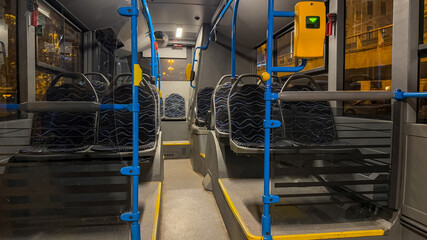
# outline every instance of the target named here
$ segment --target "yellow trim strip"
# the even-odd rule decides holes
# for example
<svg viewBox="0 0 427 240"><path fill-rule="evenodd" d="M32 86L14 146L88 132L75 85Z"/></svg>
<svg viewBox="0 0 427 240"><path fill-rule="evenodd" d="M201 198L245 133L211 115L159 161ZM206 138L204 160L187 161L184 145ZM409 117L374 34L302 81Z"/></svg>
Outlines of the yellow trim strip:
<svg viewBox="0 0 427 240"><path fill-rule="evenodd" d="M168 141L166 142L167 141L163 142L163 146L181 146L190 145L189 141Z"/></svg>
<svg viewBox="0 0 427 240"><path fill-rule="evenodd" d="M158 187L158 192L157 196L155 212L154 217L152 233L152 240L157 240L157 236L159 217L160 208L161 198L162 184L163 183L159 182Z"/></svg>
<svg viewBox="0 0 427 240"><path fill-rule="evenodd" d="M135 86L139 86L142 80L142 70L139 64L134 64L134 77L133 82Z"/></svg>
<svg viewBox="0 0 427 240"><path fill-rule="evenodd" d="M239 224L246 236L248 240L262 240L264 239L260 236L255 236L251 234L247 226L241 217L231 200L225 188L221 179L218 179L218 182L221 189L230 208Z"/></svg>
<svg viewBox="0 0 427 240"><path fill-rule="evenodd" d="M204 160L206 157L207 156L203 153L200 153L200 155Z"/></svg>
<svg viewBox="0 0 427 240"><path fill-rule="evenodd" d="M357 231L337 232L325 233L303 234L291 235L277 236L273 236L273 240L308 240L327 239L350 238L358 237L379 236L384 236L384 230L379 229L377 230L365 230ZM263 240L262 236L256 236L251 234L247 226L238 212L231 200L229 196L221 179L218 179L218 183L232 212L246 236L248 240Z"/></svg>

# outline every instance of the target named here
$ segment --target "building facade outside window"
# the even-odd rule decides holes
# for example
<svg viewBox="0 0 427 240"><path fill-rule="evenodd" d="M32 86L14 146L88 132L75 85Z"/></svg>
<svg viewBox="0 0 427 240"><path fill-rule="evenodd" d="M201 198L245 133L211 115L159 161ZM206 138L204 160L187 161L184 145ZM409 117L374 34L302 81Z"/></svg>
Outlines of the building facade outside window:
<svg viewBox="0 0 427 240"><path fill-rule="evenodd" d="M381 90L386 91L391 91L392 47L393 0L374 1L354 0L346 0L346 26L345 49L345 65L344 90L363 91ZM391 101L355 101L345 103L344 112L347 115L354 115L377 118L384 118L389 119L391 114Z"/></svg>
<svg viewBox="0 0 427 240"><path fill-rule="evenodd" d="M263 44L263 45L257 48L257 74L260 75L266 71L266 44Z"/></svg>

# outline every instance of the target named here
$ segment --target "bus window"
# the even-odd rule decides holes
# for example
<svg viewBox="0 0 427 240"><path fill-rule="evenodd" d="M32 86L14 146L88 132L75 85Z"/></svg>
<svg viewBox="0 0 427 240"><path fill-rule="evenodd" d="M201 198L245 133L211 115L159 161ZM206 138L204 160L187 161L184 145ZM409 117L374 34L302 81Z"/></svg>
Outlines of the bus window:
<svg viewBox="0 0 427 240"><path fill-rule="evenodd" d="M391 91L392 48L393 10L393 0L374 1L354 0L346 0L346 26L345 49L345 71L344 90L363 91L371 91L376 90ZM380 108L375 115L381 118L389 118L390 111L386 107L377 105ZM368 115L372 118L372 111L368 114L364 114L365 111L360 111L360 115ZM351 104L346 104L352 107L355 107Z"/></svg>
<svg viewBox="0 0 427 240"><path fill-rule="evenodd" d="M2 33L0 36L0 104L5 104L18 103L18 90L17 67L17 41L16 37L17 35L16 22L17 8L16 10L17 1L13 0L6 0L4 1L0 1L0 10L2 13L0 17L0 26ZM17 118L17 111L10 111L0 110L0 121L12 120Z"/></svg>
<svg viewBox="0 0 427 240"><path fill-rule="evenodd" d="M263 45L257 48L257 74L260 75L264 72L266 71L266 44L263 44Z"/></svg>

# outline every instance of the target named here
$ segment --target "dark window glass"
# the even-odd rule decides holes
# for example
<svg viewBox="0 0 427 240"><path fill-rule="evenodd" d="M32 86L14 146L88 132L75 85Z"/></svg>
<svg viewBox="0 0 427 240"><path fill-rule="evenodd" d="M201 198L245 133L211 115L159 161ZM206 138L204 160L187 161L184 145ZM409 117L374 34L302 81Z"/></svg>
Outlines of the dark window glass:
<svg viewBox="0 0 427 240"><path fill-rule="evenodd" d="M367 4L367 15L373 15L373 2L372 1L368 1Z"/></svg>
<svg viewBox="0 0 427 240"><path fill-rule="evenodd" d="M381 15L384 15L385 17L387 10L386 12L387 8L387 4L385 2L381 2Z"/></svg>
<svg viewBox="0 0 427 240"><path fill-rule="evenodd" d="M36 100L41 100L45 94L51 79L56 75L52 73L67 72L80 72L81 68L81 41L82 35L80 31L76 29L60 15L46 4L38 3L39 7L38 24L36 31L36 41L37 45L36 56L37 61L36 84Z"/></svg>
<svg viewBox="0 0 427 240"><path fill-rule="evenodd" d="M257 74L260 75L264 72L266 71L266 44L263 44L263 45L257 48Z"/></svg>
<svg viewBox="0 0 427 240"><path fill-rule="evenodd" d="M0 2L0 27L1 31L0 38L0 104L9 104L18 103L18 87L17 64L17 33L16 25L17 5L15 0L5 0ZM0 109L0 121L16 119L18 115L16 111L6 111Z"/></svg>
<svg viewBox="0 0 427 240"><path fill-rule="evenodd" d="M386 15L374 15L370 16L370 11L373 12L375 7L380 7L379 3L374 6L372 1L368 2L367 16L363 15L358 18L356 13L363 10L365 6L365 1L361 0L346 0L346 32L345 55L345 75L344 90L368 91L375 90L391 91L392 42L393 0L386 0L382 2L386 5ZM378 118L390 118L390 109L389 102L384 103L364 101L360 102L345 103L346 107L347 113ZM376 13L380 10L375 10Z"/></svg>
<svg viewBox="0 0 427 240"><path fill-rule="evenodd" d="M191 63L192 59L191 49L187 48L187 58L160 58L161 74L161 81L186 81L186 73L185 75L187 65ZM140 60L140 65L144 73L151 75L151 57L143 57L141 62Z"/></svg>

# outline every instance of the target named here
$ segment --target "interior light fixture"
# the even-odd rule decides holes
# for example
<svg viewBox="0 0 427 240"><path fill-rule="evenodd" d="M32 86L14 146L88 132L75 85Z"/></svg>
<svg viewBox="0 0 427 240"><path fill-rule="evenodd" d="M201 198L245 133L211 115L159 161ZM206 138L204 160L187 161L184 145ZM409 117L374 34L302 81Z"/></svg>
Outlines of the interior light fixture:
<svg viewBox="0 0 427 240"><path fill-rule="evenodd" d="M176 37L179 38L181 38L182 37L183 29L182 27L177 27L176 33Z"/></svg>

